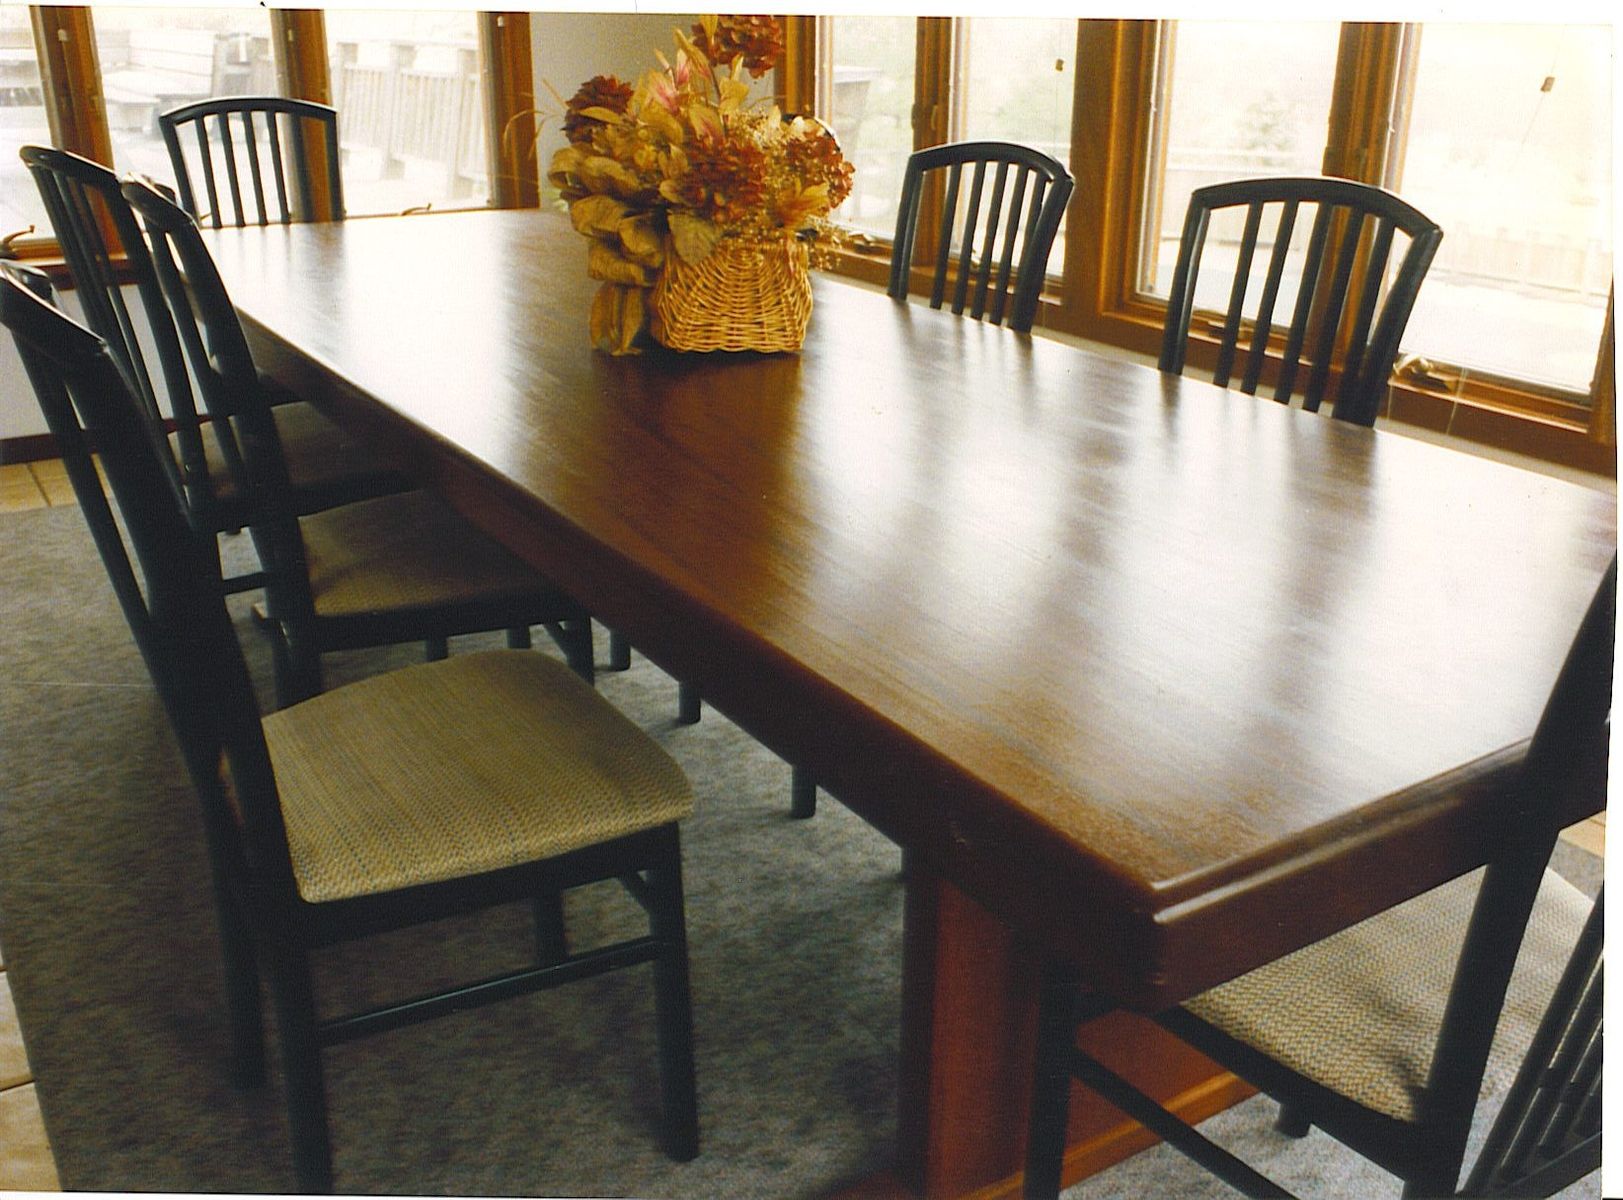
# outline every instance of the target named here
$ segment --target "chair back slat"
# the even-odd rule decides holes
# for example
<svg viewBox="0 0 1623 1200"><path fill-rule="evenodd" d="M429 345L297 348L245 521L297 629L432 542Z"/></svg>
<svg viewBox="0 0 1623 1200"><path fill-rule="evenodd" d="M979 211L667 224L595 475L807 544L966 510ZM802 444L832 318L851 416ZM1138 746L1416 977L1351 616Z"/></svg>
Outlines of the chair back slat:
<svg viewBox="0 0 1623 1200"><path fill-rule="evenodd" d="M1242 348L1246 359L1239 390L1256 394L1270 366L1277 368L1273 398L1317 411L1335 378L1333 416L1372 425L1381 407L1401 336L1443 233L1436 225L1397 196L1378 188L1341 179L1296 177L1234 181L1193 191L1172 279L1160 361L1162 370L1180 374L1185 367L1203 260L1216 236L1211 233L1213 214L1244 208L1246 229L1239 238L1237 275L1224 289L1228 299L1215 349L1214 380L1229 387ZM1259 208L1276 205L1282 207L1262 294L1254 313L1248 312ZM1276 339L1274 311L1290 277L1292 260L1301 263L1288 325ZM1315 212L1304 250L1295 245L1298 211L1310 205ZM1395 270L1391 268L1399 234L1405 242Z"/></svg>
<svg viewBox="0 0 1623 1200"><path fill-rule="evenodd" d="M974 167L969 198L963 209L962 237L957 258L958 266L955 283L952 310L955 315L962 315L966 306L969 282L973 272L975 239L981 211L986 166L985 162L976 162ZM948 208L943 212L949 216L943 227L950 224L952 210Z"/></svg>
<svg viewBox="0 0 1623 1200"><path fill-rule="evenodd" d="M214 227L296 222L317 219L319 205L308 153L313 149L307 129L313 124L321 130L330 219L340 219L344 214L339 162L336 111L329 106L274 96L219 97L181 106L158 116L175 175L181 208ZM192 179L194 160L202 175L210 206L201 211ZM230 210L222 208L216 179L223 170L230 190ZM196 154L187 155L181 129L195 129Z"/></svg>
<svg viewBox="0 0 1623 1200"><path fill-rule="evenodd" d="M1311 358L1311 368L1302 406L1309 411L1318 411L1322 400L1350 283L1363 234L1364 213L1345 213L1336 232L1340 242L1335 271L1323 296L1323 308L1318 317L1317 339Z"/></svg>
<svg viewBox="0 0 1623 1200"><path fill-rule="evenodd" d="M994 325L1002 325L1006 313L1011 287L1014 281L1016 240L1013 236L1004 238L1002 253L998 263L990 319ZM1022 165L1016 174L1013 194L1008 207L1010 228L1017 228L1026 209L1026 193L1034 174L1029 168ZM1038 175L1031 210L1032 218L1036 217L1045 181ZM1027 237L1033 236L1028 230Z"/></svg>
<svg viewBox="0 0 1623 1200"><path fill-rule="evenodd" d="M269 224L270 210L267 204L256 123L252 112L245 112L240 115L248 165L257 215L257 223L262 226ZM286 197L279 197L281 212L286 210Z"/></svg>
<svg viewBox="0 0 1623 1200"><path fill-rule="evenodd" d="M219 112L216 117L217 140L229 183L232 204L233 226L243 226L249 223L246 213L239 174L236 151L228 112Z"/></svg>
<svg viewBox="0 0 1623 1200"><path fill-rule="evenodd" d="M989 291L992 284L992 271L998 256L997 236L1004 211L1004 196L1007 185L1008 163L999 163L994 179L992 194L987 205L986 223L982 239L973 297L970 308L973 319L980 319L986 314ZM1018 210L1009 213L1012 223L1018 224Z"/></svg>
<svg viewBox="0 0 1623 1200"><path fill-rule="evenodd" d="M1259 385L1274 322L1274 313L1282 286L1291 240L1294 235L1299 206L1295 200L1287 200L1283 205L1274 236L1274 244L1256 319L1253 328L1252 344L1242 382L1242 390L1249 394L1255 394Z"/></svg>
<svg viewBox="0 0 1623 1200"><path fill-rule="evenodd" d="M1253 258L1259 232L1263 206L1254 204L1249 206L1230 295L1228 316L1222 333L1218 360L1214 372L1214 380L1220 386L1227 386L1232 371L1246 292L1249 285Z"/></svg>
<svg viewBox="0 0 1623 1200"><path fill-rule="evenodd" d="M1321 205L1315 216L1306 252L1303 271L1290 324L1287 329L1280 370L1275 390L1275 399L1286 403L1294 393L1296 375L1300 369L1302 349L1307 337L1309 319L1312 312L1318 283L1330 243L1331 209Z"/></svg>
<svg viewBox="0 0 1623 1200"><path fill-rule="evenodd" d="M962 168L960 163L954 163L949 169L946 182L946 191L941 210L943 215L941 219L930 302L931 307L939 308L943 302L948 278L948 264L950 260L953 225L950 215L957 210Z"/></svg>
<svg viewBox="0 0 1623 1200"><path fill-rule="evenodd" d="M1389 218L1382 216L1377 219L1374 237L1363 269L1364 277L1359 293L1346 353L1342 363L1342 381L1337 393L1337 403L1349 394L1350 382L1360 376L1380 293L1380 283L1386 276L1397 229Z"/></svg>
<svg viewBox="0 0 1623 1200"><path fill-rule="evenodd" d="M933 147L913 153L905 172L893 244L888 293L900 300L908 295L920 224L933 230L929 303L938 309L950 300L952 312L1027 332L1035 320L1048 258L1074 184L1063 164L1032 148L1001 142L966 142ZM924 218L926 197L934 208L940 196L934 224ZM974 168L966 190L961 177L966 164ZM996 169L988 182L988 167Z"/></svg>

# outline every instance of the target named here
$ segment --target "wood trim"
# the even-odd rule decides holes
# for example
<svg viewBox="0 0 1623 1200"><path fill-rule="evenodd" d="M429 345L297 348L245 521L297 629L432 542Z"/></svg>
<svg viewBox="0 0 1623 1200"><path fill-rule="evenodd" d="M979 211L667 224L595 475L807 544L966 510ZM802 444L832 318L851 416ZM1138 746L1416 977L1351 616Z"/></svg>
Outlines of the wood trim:
<svg viewBox="0 0 1623 1200"><path fill-rule="evenodd" d="M90 8L63 6L34 6L30 10L45 109L55 145L110 167L114 163Z"/></svg>
<svg viewBox="0 0 1623 1200"><path fill-rule="evenodd" d="M1154 353L1164 312L1133 300L1133 277L1145 203L1142 181L1146 176L1159 29L1156 22L1139 20L1084 20L1079 23L1077 51L1077 85L1072 126L1072 171L1078 182L1067 217L1063 300L1043 305L1042 322L1047 326L1139 351Z"/></svg>
<svg viewBox="0 0 1623 1200"><path fill-rule="evenodd" d="M323 11L315 9L274 9L270 10L274 59L279 89L284 96L332 105L332 94L327 57L327 40ZM326 146L321 138L306 138L305 156L311 184L311 201L315 214L333 214L334 207L329 180Z"/></svg>
<svg viewBox="0 0 1623 1200"><path fill-rule="evenodd" d="M56 459L61 457L54 436L48 433L0 438L0 465L10 465Z"/></svg>
<svg viewBox="0 0 1623 1200"><path fill-rule="evenodd" d="M1615 452L1617 443L1616 424L1615 305L1615 285L1609 295L1596 369L1591 386L1592 410L1589 432L1590 440L1613 451L1611 460L1615 472L1616 461Z"/></svg>
<svg viewBox="0 0 1623 1200"><path fill-rule="evenodd" d="M271 8L270 13L272 33L277 48L274 54L279 89L284 96L331 105L332 95L327 57L327 42L324 15L320 9L289 9Z"/></svg>
<svg viewBox="0 0 1623 1200"><path fill-rule="evenodd" d="M537 156L537 127L529 14L522 12L481 12L476 15L484 84L484 110L491 206L501 208L534 208L540 205L540 180Z"/></svg>
<svg viewBox="0 0 1623 1200"><path fill-rule="evenodd" d="M785 55L775 74L775 100L782 112L795 115L817 114L818 17L810 15L790 15L782 18L785 41Z"/></svg>
<svg viewBox="0 0 1623 1200"><path fill-rule="evenodd" d="M1394 161L1394 153L1406 140L1406 133L1395 134L1393 117L1400 82L1404 77L1406 26L1391 22L1346 22L1341 29L1323 165L1323 174L1379 185L1387 184L1388 164Z"/></svg>
<svg viewBox="0 0 1623 1200"><path fill-rule="evenodd" d="M916 38L914 101L912 108L913 148L917 150L948 142L950 135L951 98L950 93L954 70L954 20L946 17L921 17L917 19ZM922 230L918 241L925 244Z"/></svg>

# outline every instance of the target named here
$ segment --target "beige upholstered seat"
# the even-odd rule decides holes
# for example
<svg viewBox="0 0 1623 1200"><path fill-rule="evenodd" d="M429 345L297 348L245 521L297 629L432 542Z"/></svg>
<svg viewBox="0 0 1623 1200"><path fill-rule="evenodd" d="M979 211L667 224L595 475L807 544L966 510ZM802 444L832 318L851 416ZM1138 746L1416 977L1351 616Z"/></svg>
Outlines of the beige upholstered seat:
<svg viewBox="0 0 1623 1200"><path fill-rule="evenodd" d="M692 792L677 763L568 668L538 653L491 650L376 676L264 717L263 728L274 768L299 895L314 904L474 875L551 857L680 820L692 811Z"/></svg>
<svg viewBox="0 0 1623 1200"><path fill-rule="evenodd" d="M1367 1107L1405 1122L1416 1119L1415 1100L1424 1087L1459 953L1461 932L1468 924L1482 875L1480 870L1192 999L1184 1006L1212 1026L1303 1075ZM1521 1062L1590 909L1590 900L1558 875L1546 870L1508 992L1484 1087L1502 1087Z"/></svg>
<svg viewBox="0 0 1623 1200"><path fill-rule="evenodd" d="M299 401L275 405L272 414L287 466L290 487L299 512L311 512L364 497L402 490L407 484L404 478L387 469L376 457L310 405ZM241 499L237 480L224 461L217 439L207 425L200 430L211 492L216 504L233 505ZM181 460L178 432L169 435L176 462Z"/></svg>
<svg viewBox="0 0 1623 1200"><path fill-rule="evenodd" d="M425 492L409 492L380 497L301 518L298 526L304 545L311 598L317 617L335 619L376 613L537 595L542 583L536 572Z"/></svg>

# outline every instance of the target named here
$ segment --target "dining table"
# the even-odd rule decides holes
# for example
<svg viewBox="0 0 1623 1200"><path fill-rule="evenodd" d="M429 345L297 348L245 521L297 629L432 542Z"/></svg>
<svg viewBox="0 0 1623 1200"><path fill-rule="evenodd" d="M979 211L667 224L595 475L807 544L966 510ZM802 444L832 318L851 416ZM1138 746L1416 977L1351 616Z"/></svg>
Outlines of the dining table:
<svg viewBox="0 0 1623 1200"><path fill-rule="evenodd" d="M598 618L903 848L905 884L897 1137L893 1170L852 1194L1011 1195L1019 1188L1037 975L1045 956L1062 956L1124 1011L1082 1031L1091 1046L1189 1117L1232 1103L1244 1087L1134 1015L1163 1009L1479 866L1556 672L1617 540L1613 494L1386 430L1363 428L1040 335L1021 335L814 271L811 324L799 353L600 353L588 341L587 243L558 211L479 211L206 231L262 372L324 410L571 594ZM1070 1173L1091 1170L1146 1143L1147 1135L1100 1105L1077 1105Z"/></svg>

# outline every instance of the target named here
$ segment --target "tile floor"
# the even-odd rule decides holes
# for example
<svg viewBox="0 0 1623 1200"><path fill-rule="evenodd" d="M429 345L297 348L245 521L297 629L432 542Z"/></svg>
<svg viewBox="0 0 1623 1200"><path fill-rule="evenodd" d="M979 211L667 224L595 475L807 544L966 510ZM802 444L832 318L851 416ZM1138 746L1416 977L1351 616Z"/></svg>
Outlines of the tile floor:
<svg viewBox="0 0 1623 1200"><path fill-rule="evenodd" d="M0 957L0 1190L60 1190L9 988ZM0 466L0 513L75 503L66 474L58 460ZM1605 812L1566 831L1564 836L1592 853L1604 855Z"/></svg>

